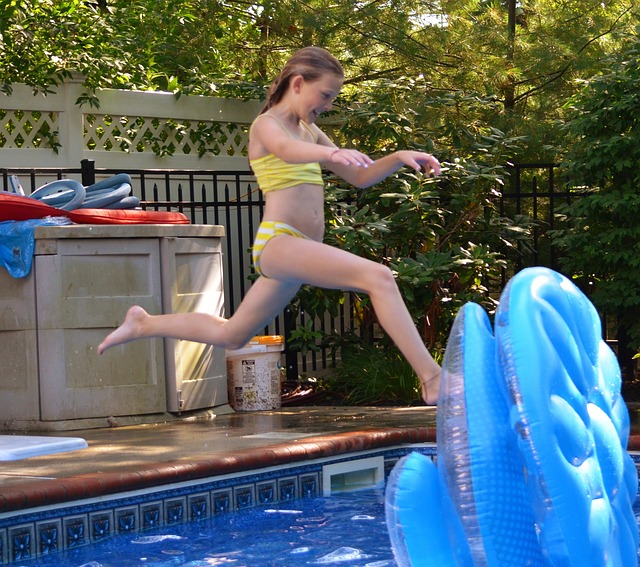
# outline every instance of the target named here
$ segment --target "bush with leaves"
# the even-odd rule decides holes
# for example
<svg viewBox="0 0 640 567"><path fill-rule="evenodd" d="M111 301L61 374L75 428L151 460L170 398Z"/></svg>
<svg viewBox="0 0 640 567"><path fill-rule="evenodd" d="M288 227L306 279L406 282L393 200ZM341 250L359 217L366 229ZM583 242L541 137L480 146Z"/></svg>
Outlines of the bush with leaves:
<svg viewBox="0 0 640 567"><path fill-rule="evenodd" d="M404 170L373 187L358 191L335 180L327 186L326 213L328 228L325 242L391 267L409 310L428 347L438 361L442 358L452 323L461 305L472 300L493 313L501 284L503 271L519 252L515 243L522 242L521 250L530 248L530 225L526 216L515 220L500 216L497 198L506 173L504 165L520 141L509 139L496 129L466 130L462 142L451 143L435 153L444 156L442 175L436 178ZM351 293L349 303L360 328L358 334L324 336L325 343L342 348L342 363L325 385L332 392L357 392L347 398L352 401L357 397L360 403L409 402L419 399L419 383L414 375L411 389L406 387L405 366L399 365L399 351L377 327L375 316L367 296ZM361 92L358 104L351 107L348 118L337 135L342 142L362 140L370 154L404 148L415 148L414 139L427 149L433 146L425 127L429 123L428 114L398 111L392 103L393 89L388 96L381 92L365 104ZM336 314L339 293L304 286L297 298L298 306L312 317L323 317L325 311ZM484 111L471 107L483 101L466 99L468 113ZM438 146L442 148L447 139L444 135ZM394 363L381 365L380 358ZM374 378L370 366L376 366Z"/></svg>
<svg viewBox="0 0 640 567"><path fill-rule="evenodd" d="M555 232L554 242L564 253L559 265L591 298L598 309L617 321L619 357L627 378L632 378L631 356L640 346L640 206L640 121L640 37L635 35L618 55L603 62L602 68L607 70L592 79L572 101L573 117L567 124L567 130L573 136L574 142L563 164L564 174L578 193L588 193L565 208L564 227Z"/></svg>

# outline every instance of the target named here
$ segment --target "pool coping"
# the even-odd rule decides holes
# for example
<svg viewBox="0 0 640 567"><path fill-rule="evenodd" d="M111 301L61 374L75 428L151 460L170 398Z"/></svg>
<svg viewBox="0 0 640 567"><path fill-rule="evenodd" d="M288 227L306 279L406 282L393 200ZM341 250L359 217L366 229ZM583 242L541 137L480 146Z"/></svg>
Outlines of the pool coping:
<svg viewBox="0 0 640 567"><path fill-rule="evenodd" d="M78 500L158 487L173 483L205 479L211 477L251 471L260 468L290 464L351 453L407 444L436 443L436 428L432 426L418 427L373 429L315 436L302 439L272 444L259 448L238 449L204 458L183 457L167 461L125 466L114 472L88 473L52 479L33 480L0 488L0 514L59 504L64 504ZM629 452L640 451L640 434L629 435L627 448Z"/></svg>
<svg viewBox="0 0 640 567"><path fill-rule="evenodd" d="M174 483L198 480L268 467L298 463L311 460L401 445L436 442L436 427L420 427L374 429L315 436L286 442L267 445L260 448L239 449L208 457L184 457L167 461L127 466L112 472L89 473L52 479L32 480L0 489L0 514L21 511L44 506L61 505L80 500L139 490L155 488Z"/></svg>

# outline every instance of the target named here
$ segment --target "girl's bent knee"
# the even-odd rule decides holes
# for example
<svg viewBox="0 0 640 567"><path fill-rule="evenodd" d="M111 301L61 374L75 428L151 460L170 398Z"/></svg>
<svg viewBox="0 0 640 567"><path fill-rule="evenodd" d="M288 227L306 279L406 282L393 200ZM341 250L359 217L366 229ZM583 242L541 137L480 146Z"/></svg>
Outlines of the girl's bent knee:
<svg viewBox="0 0 640 567"><path fill-rule="evenodd" d="M399 292L396 280L390 268L381 264L374 264L369 271L364 274L366 279L363 285L363 291L366 291L370 296L379 295L382 297Z"/></svg>
<svg viewBox="0 0 640 567"><path fill-rule="evenodd" d="M388 287L397 288L397 283L393 274L393 273L389 267L380 264L376 273L375 282L376 287Z"/></svg>
<svg viewBox="0 0 640 567"><path fill-rule="evenodd" d="M215 339L212 342L216 347L223 348L227 350L234 350L242 348L249 342L254 335L251 331L247 331L244 326L234 325L230 325L231 319L224 321L218 326Z"/></svg>
<svg viewBox="0 0 640 567"><path fill-rule="evenodd" d="M239 341L225 341L225 343L219 346L227 350L236 350L244 347L249 341L252 337L250 337L245 340Z"/></svg>

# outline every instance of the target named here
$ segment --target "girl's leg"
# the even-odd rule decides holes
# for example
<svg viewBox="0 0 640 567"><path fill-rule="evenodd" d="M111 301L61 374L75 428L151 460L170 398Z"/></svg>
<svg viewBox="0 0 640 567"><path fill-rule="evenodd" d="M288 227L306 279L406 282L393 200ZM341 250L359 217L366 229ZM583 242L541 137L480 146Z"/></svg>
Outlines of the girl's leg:
<svg viewBox="0 0 640 567"><path fill-rule="evenodd" d="M318 242L287 236L282 236L271 240L261 255L261 267L264 273L279 280L298 281L325 288L350 290L367 293L371 300L379 322L401 351L420 379L423 398L427 404L436 404L439 391L440 368L426 348L404 302L392 273L387 267L347 252Z"/></svg>
<svg viewBox="0 0 640 567"><path fill-rule="evenodd" d="M295 295L300 285L295 283L263 278L259 278L252 286L232 318L226 319L209 314L192 312L157 315L149 315L145 310L138 306L131 307L127 313L125 320L119 327L105 338L98 348L100 354L109 348L140 338L163 337L206 343L225 348L241 348L262 327L282 311Z"/></svg>
<svg viewBox="0 0 640 567"><path fill-rule="evenodd" d="M269 277L256 280L231 320L200 313L185 313L151 316L139 307L131 307L122 325L107 337L99 347L100 353L113 346L143 337L166 337L203 342L226 348L242 347L250 337L284 308L294 296L302 283L333 289L342 289L368 293L380 324L394 341L419 377L425 402L432 405L437 402L441 369L428 352L403 301L394 278L389 269L382 265L318 242L286 235L272 238L261 255L261 268Z"/></svg>

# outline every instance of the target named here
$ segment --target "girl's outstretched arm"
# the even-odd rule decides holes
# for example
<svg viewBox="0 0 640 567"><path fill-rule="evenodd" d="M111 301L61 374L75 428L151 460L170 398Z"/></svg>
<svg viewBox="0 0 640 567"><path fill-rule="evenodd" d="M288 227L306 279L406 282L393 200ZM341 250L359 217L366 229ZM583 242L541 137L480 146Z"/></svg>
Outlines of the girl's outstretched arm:
<svg viewBox="0 0 640 567"><path fill-rule="evenodd" d="M405 166L410 167L417 171L422 171L429 175L440 175L440 163L433 155L422 152L407 150L398 151L376 160L366 168L355 168L345 164L336 162L340 155L351 150L345 149L334 155L332 161L323 163L324 167L332 171L349 183L359 188L366 188L379 182Z"/></svg>
<svg viewBox="0 0 640 567"><path fill-rule="evenodd" d="M423 152L408 150L402 150L387 155L375 161L371 161L364 167L353 167L353 162L361 152L348 148L336 149L334 144L321 129L314 125L318 138L318 145L334 147L333 148L328 160L321 161L323 166L356 187L365 188L374 185L405 166L410 167L417 171L422 171L429 175L440 175L440 163L433 155Z"/></svg>

